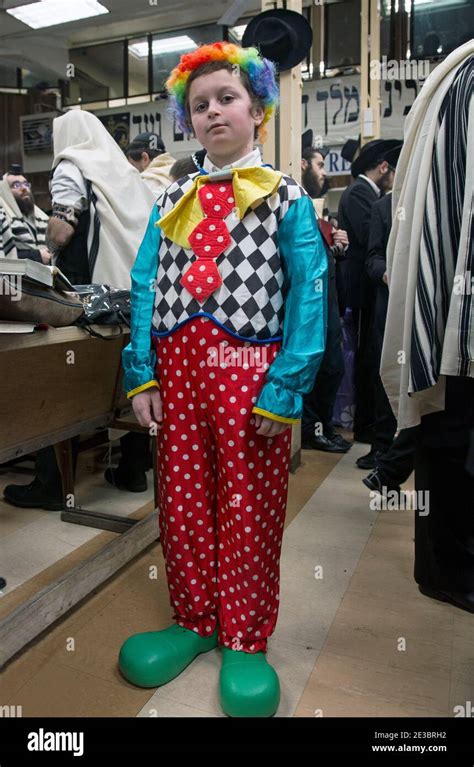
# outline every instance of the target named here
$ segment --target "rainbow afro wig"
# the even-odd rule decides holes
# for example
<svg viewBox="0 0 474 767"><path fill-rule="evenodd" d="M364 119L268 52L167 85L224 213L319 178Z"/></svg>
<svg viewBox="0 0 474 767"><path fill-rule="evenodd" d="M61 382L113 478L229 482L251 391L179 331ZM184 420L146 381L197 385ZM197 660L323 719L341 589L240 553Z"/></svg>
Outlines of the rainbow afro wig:
<svg viewBox="0 0 474 767"><path fill-rule="evenodd" d="M264 109L264 118L258 132L260 140L264 141L266 137L265 125L269 120L278 102L278 88L276 81L274 64L267 59L261 57L257 49L252 47L244 48L228 42L218 42L202 45L193 51L182 55L179 64L172 71L167 81L166 86L171 98L170 111L174 116L181 131L188 134L192 131L186 120L186 99L187 81L192 72L207 63L217 61L227 62L233 65L238 65L246 74L249 80L251 89L257 98L262 102Z"/></svg>

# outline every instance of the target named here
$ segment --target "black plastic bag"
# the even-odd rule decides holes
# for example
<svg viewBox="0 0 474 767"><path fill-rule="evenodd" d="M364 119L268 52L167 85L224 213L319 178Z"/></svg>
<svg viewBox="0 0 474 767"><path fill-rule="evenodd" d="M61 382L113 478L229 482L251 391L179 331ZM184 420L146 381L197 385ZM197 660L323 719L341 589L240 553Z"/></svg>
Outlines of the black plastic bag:
<svg viewBox="0 0 474 767"><path fill-rule="evenodd" d="M131 310L131 301L130 290L112 288L107 285L75 285L74 288L83 304L84 310L83 314L75 323L86 330L92 335L105 338L98 333L89 328L90 325L125 325L130 328Z"/></svg>

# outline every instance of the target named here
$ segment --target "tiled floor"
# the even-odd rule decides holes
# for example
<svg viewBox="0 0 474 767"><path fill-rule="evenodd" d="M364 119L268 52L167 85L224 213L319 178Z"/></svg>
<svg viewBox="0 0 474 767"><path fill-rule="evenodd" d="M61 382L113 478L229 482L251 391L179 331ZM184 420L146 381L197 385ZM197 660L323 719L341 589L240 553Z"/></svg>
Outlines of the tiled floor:
<svg viewBox="0 0 474 767"><path fill-rule="evenodd" d="M357 445L343 458L304 450L302 467L290 479L290 493L281 563L280 613L276 630L269 643L268 658L278 671L283 692L278 717L357 716L453 716L453 707L474 700L474 617L419 595L413 580L413 511L376 512L369 508L368 493L360 481L364 474L354 466L355 458L367 451L365 445ZM222 717L217 695L220 658L218 650L199 656L178 678L159 690L136 689L121 678L117 669L117 654L124 639L135 632L160 629L170 624L170 612L163 560L159 545L152 546L8 665L1 676L1 704L22 706L23 716L151 716ZM113 534L102 533L70 539L46 512L32 512L31 521L22 526L29 534L35 524L47 539L47 534L70 546L67 556L55 562L53 549L46 554L50 561L39 574L4 596L12 604L35 582L65 568L65 563L89 554ZM129 500L113 491L112 503L130 511ZM94 495L101 483L98 476L86 484ZM19 528L8 534L19 535Z"/></svg>

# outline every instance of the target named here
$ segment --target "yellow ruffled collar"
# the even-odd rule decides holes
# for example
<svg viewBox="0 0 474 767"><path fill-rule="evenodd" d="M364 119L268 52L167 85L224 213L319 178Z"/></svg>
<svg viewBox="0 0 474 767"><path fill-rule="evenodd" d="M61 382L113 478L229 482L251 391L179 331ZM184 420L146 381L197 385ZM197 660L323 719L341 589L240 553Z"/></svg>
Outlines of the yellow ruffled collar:
<svg viewBox="0 0 474 767"><path fill-rule="evenodd" d="M172 210L156 223L168 239L184 248L190 248L189 235L203 218L203 213L197 192L201 186L213 180L214 173L210 175L199 175L195 177L193 185L174 206ZM241 219L250 206L258 200L262 199L274 193L280 184L282 173L267 167L259 166L255 167L232 168L227 172L232 175L232 182L235 201L236 215ZM217 182L219 176L215 173Z"/></svg>

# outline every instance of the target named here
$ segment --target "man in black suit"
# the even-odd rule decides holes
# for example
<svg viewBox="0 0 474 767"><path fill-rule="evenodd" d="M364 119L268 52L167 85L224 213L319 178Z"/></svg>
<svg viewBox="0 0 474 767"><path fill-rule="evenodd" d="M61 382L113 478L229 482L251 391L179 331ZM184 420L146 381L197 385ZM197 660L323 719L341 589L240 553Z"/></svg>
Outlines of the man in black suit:
<svg viewBox="0 0 474 767"><path fill-rule="evenodd" d="M392 196L390 191L373 204L368 244L368 255L366 263L366 270L375 292L375 301L370 333L370 343L373 356L375 388L375 433L374 448L376 456L376 466L363 482L369 489L384 493L390 490L400 491L400 484L406 481L413 470L415 450L414 437L414 429L403 429L396 438L397 423L383 386L379 372L387 313L389 292L387 282L386 250L392 224ZM383 155L394 174L402 145L400 144Z"/></svg>
<svg viewBox="0 0 474 767"><path fill-rule="evenodd" d="M338 264L338 282L339 304L341 311L351 307L358 337L358 345L355 362L355 401L354 440L372 444L374 440L375 404L374 380L369 337L371 316L374 304L374 292L365 268L367 254L372 206L391 186L394 174L384 156L385 152L395 147L401 141L376 139L364 145L351 167L352 176L356 179L343 193L340 200L338 215L339 226L347 232L349 243L346 259ZM370 452L356 461L359 468L375 468L375 450L371 447Z"/></svg>
<svg viewBox="0 0 474 767"><path fill-rule="evenodd" d="M346 453L352 445L333 429L332 418L337 392L344 374L344 363L342 351L342 335L341 324L337 301L335 263L335 258L343 254L348 246L346 233L333 226L332 245L327 244L323 232L322 237L328 261L328 304L327 329L325 353L316 377L312 391L303 396L302 436L302 448L320 450L325 452ZM302 184L312 199L321 198L326 181L325 160L327 150L310 146L303 147L301 164L302 172Z"/></svg>

